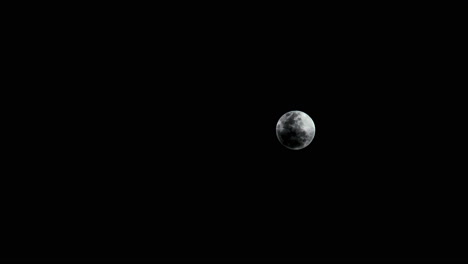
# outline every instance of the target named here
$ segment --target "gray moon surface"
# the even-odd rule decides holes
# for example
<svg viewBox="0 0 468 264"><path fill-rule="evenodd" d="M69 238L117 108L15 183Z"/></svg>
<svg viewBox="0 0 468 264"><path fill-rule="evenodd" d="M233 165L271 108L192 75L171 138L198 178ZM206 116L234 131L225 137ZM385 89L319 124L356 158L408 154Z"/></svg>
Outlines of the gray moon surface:
<svg viewBox="0 0 468 264"><path fill-rule="evenodd" d="M276 127L276 132L278 139L282 145L289 149L296 150L302 149L308 146L312 141L315 135L315 125L313 121L310 116L305 113L301 111L291 111L284 114L279 120Z"/></svg>

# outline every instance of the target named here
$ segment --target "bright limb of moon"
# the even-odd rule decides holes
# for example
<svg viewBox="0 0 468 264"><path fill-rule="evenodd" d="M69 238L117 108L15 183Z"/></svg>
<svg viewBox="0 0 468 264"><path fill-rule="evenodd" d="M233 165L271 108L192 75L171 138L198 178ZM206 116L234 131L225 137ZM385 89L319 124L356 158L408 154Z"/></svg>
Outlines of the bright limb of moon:
<svg viewBox="0 0 468 264"><path fill-rule="evenodd" d="M315 134L315 125L312 119L305 113L304 112L300 112L300 119L302 123L301 127L305 130L309 132L311 132Z"/></svg>

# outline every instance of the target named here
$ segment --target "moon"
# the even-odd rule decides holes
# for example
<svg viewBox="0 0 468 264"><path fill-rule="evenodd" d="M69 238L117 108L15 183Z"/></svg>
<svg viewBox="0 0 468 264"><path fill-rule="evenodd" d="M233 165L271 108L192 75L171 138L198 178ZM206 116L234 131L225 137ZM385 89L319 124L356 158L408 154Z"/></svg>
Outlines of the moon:
<svg viewBox="0 0 468 264"><path fill-rule="evenodd" d="M299 150L304 148L308 146L312 141L315 135L315 125L312 119L305 113L301 111L291 111L284 114L279 120L276 126L276 133L278 139L282 145L289 149L295 150Z"/></svg>

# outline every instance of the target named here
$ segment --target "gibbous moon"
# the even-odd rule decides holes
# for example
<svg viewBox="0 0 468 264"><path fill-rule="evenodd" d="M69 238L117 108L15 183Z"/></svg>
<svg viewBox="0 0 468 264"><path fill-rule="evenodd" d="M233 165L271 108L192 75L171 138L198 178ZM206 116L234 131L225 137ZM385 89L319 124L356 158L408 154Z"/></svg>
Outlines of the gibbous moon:
<svg viewBox="0 0 468 264"><path fill-rule="evenodd" d="M297 150L302 149L308 146L312 141L315 135L315 125L313 121L306 113L299 111L291 111L284 114L279 120L276 127L276 132L278 139L282 145L288 148L293 150Z"/></svg>

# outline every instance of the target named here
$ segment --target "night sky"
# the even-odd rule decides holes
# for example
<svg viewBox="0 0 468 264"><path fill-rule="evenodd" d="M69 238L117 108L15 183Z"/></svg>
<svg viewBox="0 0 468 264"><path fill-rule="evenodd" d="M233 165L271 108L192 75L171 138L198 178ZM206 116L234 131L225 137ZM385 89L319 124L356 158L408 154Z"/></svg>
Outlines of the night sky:
<svg viewBox="0 0 468 264"><path fill-rule="evenodd" d="M460 157L448 157L454 123L447 121L445 113L458 112L461 107L456 96L440 88L460 86L455 77L460 68L450 33L436 21L415 18L405 13L397 19L390 14L351 13L329 7L321 11L290 13L287 17L265 11L262 16L252 11L241 16L224 13L188 16L181 11L167 16L135 13L126 16L106 8L81 14L66 12L43 24L25 23L31 40L38 44L24 56L37 71L22 82L39 88L22 95L24 107L16 110L22 117L20 135L24 138L17 154L23 161L17 167L19 189L17 202L25 216L19 217L20 231L9 243L11 249L30 248L28 257L97 258L291 258L301 259L340 258L397 258L454 257L464 247L455 234L460 233L460 201L466 198L460 190L462 183L455 165ZM292 110L304 111L315 121L316 136L307 148L296 151L282 147L276 136L276 123L283 114Z"/></svg>

